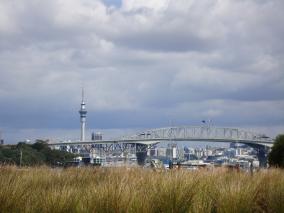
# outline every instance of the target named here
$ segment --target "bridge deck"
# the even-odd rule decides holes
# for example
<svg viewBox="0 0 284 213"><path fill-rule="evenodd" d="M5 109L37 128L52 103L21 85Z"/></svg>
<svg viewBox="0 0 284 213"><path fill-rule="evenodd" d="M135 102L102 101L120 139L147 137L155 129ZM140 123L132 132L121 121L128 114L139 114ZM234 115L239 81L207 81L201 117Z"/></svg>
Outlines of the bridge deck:
<svg viewBox="0 0 284 213"><path fill-rule="evenodd" d="M249 131L241 130L234 128L227 128L213 127L203 126L199 127L189 126L183 126L181 127L171 127L147 130L135 135L125 136L117 139L109 140L84 141L60 142L50 143L49 146L64 145L77 145L100 144L125 143L150 145L158 143L164 141L191 141L214 142L235 143L239 143L261 145L269 147L272 147L274 140L268 137L263 134L257 134Z"/></svg>

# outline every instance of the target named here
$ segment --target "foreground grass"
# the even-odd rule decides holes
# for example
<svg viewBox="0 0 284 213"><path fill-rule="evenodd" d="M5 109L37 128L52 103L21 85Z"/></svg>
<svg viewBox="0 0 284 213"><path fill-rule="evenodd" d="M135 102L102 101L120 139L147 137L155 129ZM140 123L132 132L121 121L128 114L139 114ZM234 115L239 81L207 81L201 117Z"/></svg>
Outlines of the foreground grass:
<svg viewBox="0 0 284 213"><path fill-rule="evenodd" d="M184 171L165 171L157 172L137 168L133 169L121 168L106 169L76 168L61 170L41 167L20 169L13 167L0 167L0 212L123 212L274 212L284 212L284 170L270 170L258 172L252 176L248 174L222 170L192 172Z"/></svg>

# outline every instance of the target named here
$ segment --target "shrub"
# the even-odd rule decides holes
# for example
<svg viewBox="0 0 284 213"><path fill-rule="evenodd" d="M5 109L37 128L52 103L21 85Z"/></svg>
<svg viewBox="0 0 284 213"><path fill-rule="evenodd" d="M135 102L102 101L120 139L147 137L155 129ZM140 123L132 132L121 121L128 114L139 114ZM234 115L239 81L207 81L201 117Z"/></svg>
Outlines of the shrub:
<svg viewBox="0 0 284 213"><path fill-rule="evenodd" d="M272 166L283 168L284 168L284 135L278 135L273 146L271 151L269 155L269 164Z"/></svg>

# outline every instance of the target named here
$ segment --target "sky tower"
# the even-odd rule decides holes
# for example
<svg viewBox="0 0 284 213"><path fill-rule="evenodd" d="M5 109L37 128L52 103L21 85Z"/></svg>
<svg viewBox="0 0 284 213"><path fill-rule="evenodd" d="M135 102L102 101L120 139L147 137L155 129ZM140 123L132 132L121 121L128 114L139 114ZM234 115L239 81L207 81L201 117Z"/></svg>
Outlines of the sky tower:
<svg viewBox="0 0 284 213"><path fill-rule="evenodd" d="M81 128L81 141L85 141L85 133L86 117L87 111L85 105L86 105L84 101L84 88L82 88L82 96L81 107L79 111L80 116Z"/></svg>

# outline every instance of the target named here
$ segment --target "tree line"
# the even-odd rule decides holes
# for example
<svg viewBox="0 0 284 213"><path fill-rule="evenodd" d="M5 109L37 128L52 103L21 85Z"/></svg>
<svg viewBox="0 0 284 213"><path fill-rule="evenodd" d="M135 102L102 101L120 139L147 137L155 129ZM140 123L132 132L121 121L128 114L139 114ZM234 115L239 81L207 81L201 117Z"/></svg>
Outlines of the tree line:
<svg viewBox="0 0 284 213"><path fill-rule="evenodd" d="M15 145L0 145L0 164L4 164L22 166L35 166L46 165L53 166L64 165L66 162L71 161L76 157L76 155L65 151L57 150L52 150L48 145L46 141L40 140L36 140L36 142L32 144L28 144L24 142L20 142Z"/></svg>

